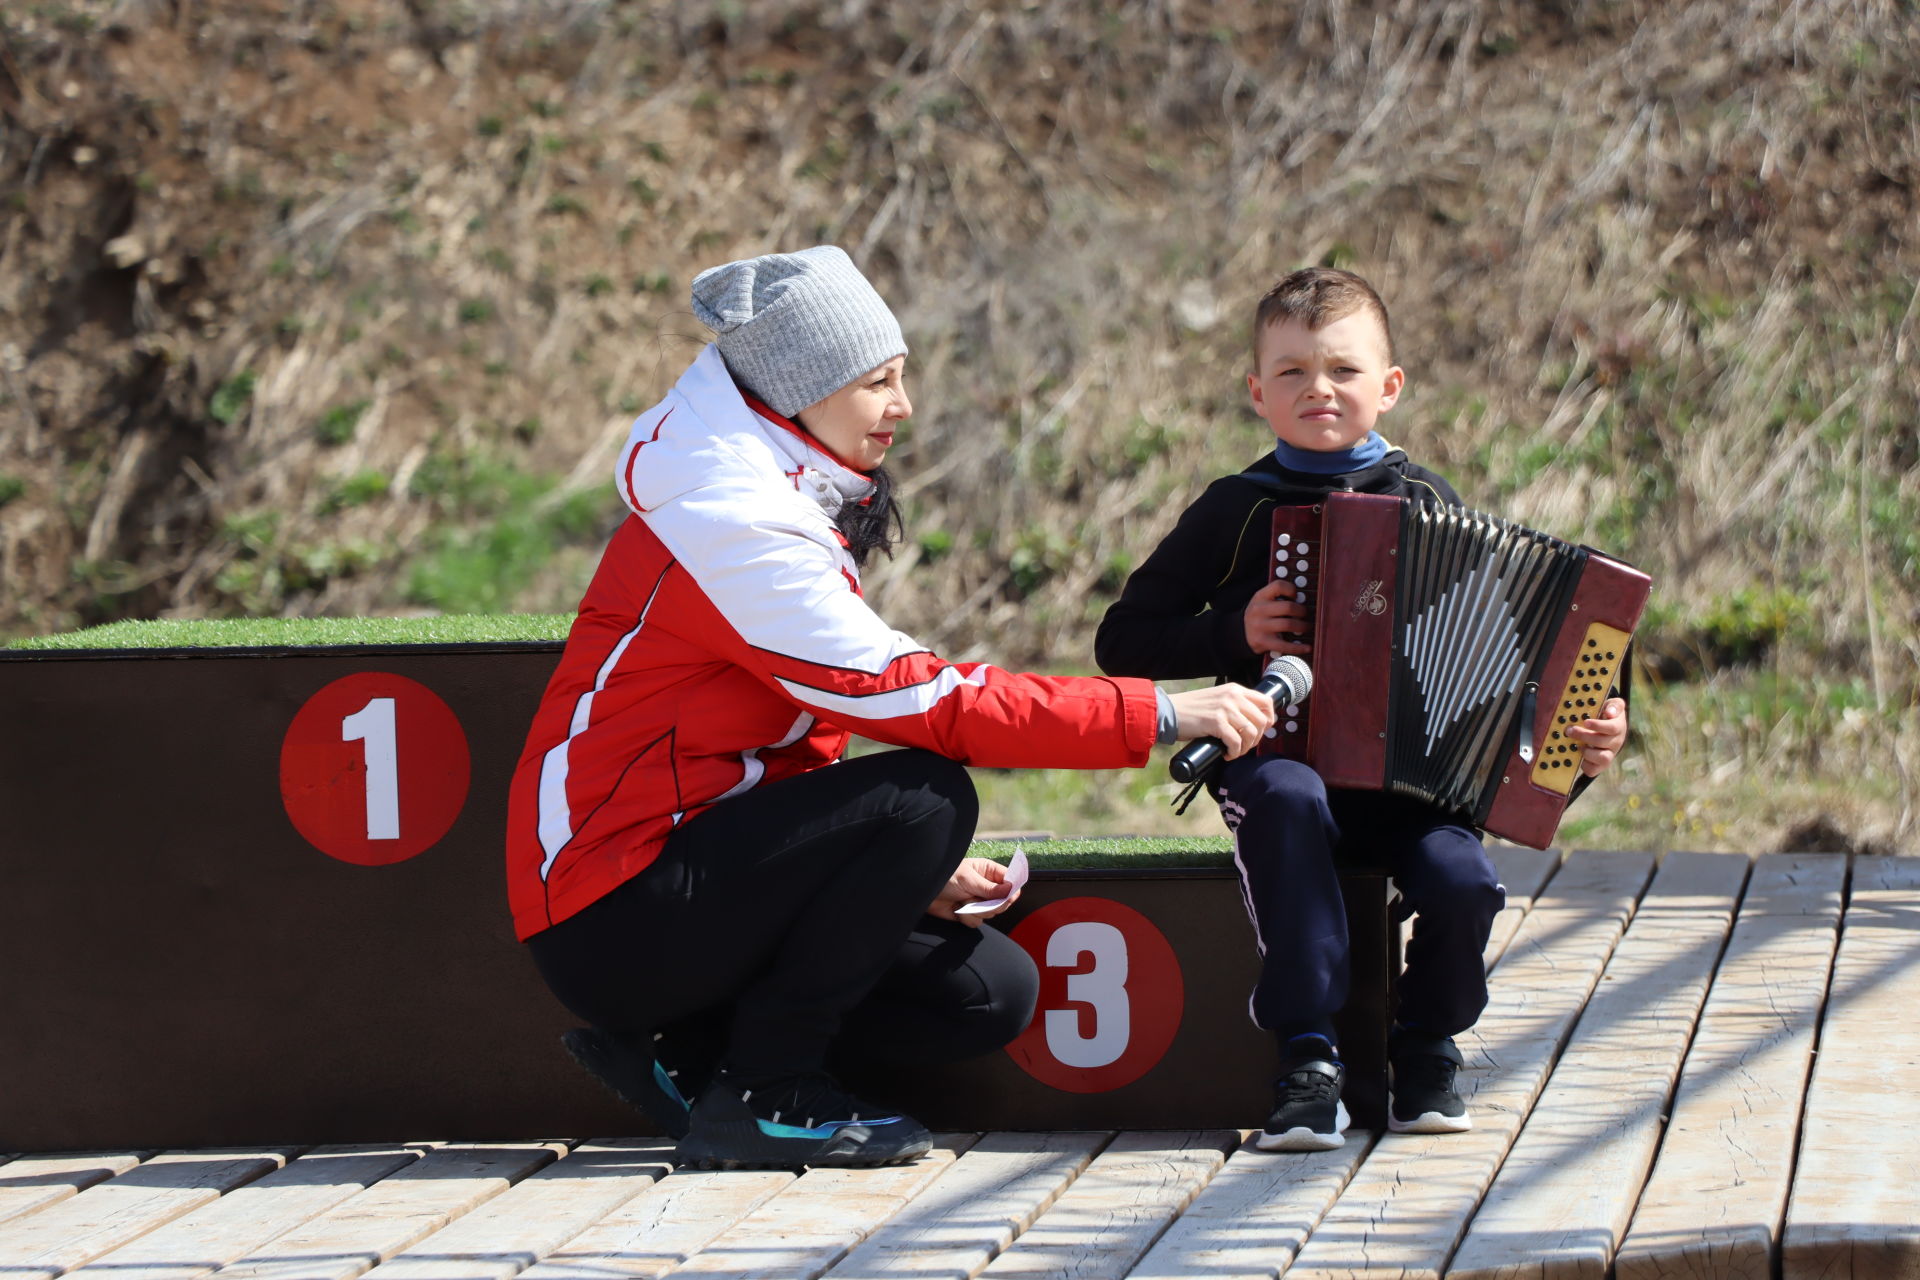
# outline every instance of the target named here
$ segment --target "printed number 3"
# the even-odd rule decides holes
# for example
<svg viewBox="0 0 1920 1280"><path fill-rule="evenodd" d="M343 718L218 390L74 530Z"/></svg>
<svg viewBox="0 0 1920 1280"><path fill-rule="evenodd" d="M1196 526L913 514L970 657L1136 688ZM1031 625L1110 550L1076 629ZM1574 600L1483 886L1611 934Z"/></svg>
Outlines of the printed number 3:
<svg viewBox="0 0 1920 1280"><path fill-rule="evenodd" d="M395 699L391 697L374 697L358 711L344 718L341 723L341 738L343 742L364 741L366 832L368 840L396 840L400 835L397 766Z"/></svg>
<svg viewBox="0 0 1920 1280"><path fill-rule="evenodd" d="M1066 980L1066 998L1075 1005L1086 1005L1092 1015L1092 1035L1082 1034L1083 1021L1080 1008L1049 1009L1044 1017L1047 1048L1061 1064L1086 1069L1103 1067L1118 1060L1127 1048L1131 1033L1129 1000L1125 985L1128 974L1126 937L1114 925L1093 921L1075 921L1060 926L1047 941L1046 960L1049 968L1074 968L1085 954L1092 957L1092 967L1087 972L1070 974Z"/></svg>

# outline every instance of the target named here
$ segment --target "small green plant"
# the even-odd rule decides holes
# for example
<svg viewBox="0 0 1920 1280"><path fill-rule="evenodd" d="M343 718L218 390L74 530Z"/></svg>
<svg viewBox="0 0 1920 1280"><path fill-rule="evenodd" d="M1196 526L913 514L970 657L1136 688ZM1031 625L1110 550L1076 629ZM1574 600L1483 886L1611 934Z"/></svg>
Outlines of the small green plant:
<svg viewBox="0 0 1920 1280"><path fill-rule="evenodd" d="M1807 606L1803 595L1782 589L1770 590L1743 587L1713 604L1700 622L1700 633L1709 659L1722 666L1750 662L1767 654L1782 637L1807 619Z"/></svg>
<svg viewBox="0 0 1920 1280"><path fill-rule="evenodd" d="M476 125L476 130L480 136L488 138L498 137L504 132L504 123L501 117L497 115L488 115L480 118Z"/></svg>
<svg viewBox="0 0 1920 1280"><path fill-rule="evenodd" d="M324 413L314 428L315 437L323 446L334 447L343 445L352 439L359 421L369 406L370 401L358 400L331 408Z"/></svg>
<svg viewBox="0 0 1920 1280"><path fill-rule="evenodd" d="M330 515L346 509L364 505L384 497L389 493L391 482L386 473L374 470L362 470L344 479L323 498L318 509L320 515Z"/></svg>
<svg viewBox="0 0 1920 1280"><path fill-rule="evenodd" d="M223 425L232 425L245 413L252 399L257 382L257 376L252 370L242 370L221 384L214 392L209 401L208 412L213 419Z"/></svg>
<svg viewBox="0 0 1920 1280"><path fill-rule="evenodd" d="M595 273L588 278L584 286L584 291L589 298L600 298L612 292L614 287L611 279L603 273Z"/></svg>
<svg viewBox="0 0 1920 1280"><path fill-rule="evenodd" d="M459 322L464 325L482 324L492 320L495 313L493 305L485 299L466 299L459 304L456 315Z"/></svg>
<svg viewBox="0 0 1920 1280"><path fill-rule="evenodd" d="M0 472L0 508L3 508L24 494L27 487L25 480L18 476Z"/></svg>
<svg viewBox="0 0 1920 1280"><path fill-rule="evenodd" d="M579 197L567 192L556 192L546 201L545 212L551 215L577 215L585 213L586 207Z"/></svg>

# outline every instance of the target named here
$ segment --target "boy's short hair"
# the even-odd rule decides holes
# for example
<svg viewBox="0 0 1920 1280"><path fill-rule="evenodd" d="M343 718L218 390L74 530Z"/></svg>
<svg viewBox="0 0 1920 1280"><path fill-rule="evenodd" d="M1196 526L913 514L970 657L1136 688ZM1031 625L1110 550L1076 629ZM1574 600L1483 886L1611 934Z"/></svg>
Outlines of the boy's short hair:
<svg viewBox="0 0 1920 1280"><path fill-rule="evenodd" d="M1260 298L1251 335L1253 359L1257 371L1261 336L1269 325L1283 320L1300 323L1312 332L1358 311L1369 311L1378 322L1386 342L1388 362L1392 362L1393 342L1387 308L1368 281L1349 271L1327 267L1313 267L1297 270L1283 277Z"/></svg>

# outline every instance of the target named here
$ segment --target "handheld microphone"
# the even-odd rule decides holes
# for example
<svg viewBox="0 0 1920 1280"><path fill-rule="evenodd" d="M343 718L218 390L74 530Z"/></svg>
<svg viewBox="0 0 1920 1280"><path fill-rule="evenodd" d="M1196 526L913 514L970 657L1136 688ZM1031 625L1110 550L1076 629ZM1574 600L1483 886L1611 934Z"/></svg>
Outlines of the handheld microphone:
<svg viewBox="0 0 1920 1280"><path fill-rule="evenodd" d="M1289 655L1273 658L1253 690L1270 696L1277 707L1305 702L1312 688L1313 679L1310 667L1300 657ZM1219 738L1207 737L1189 743L1173 756L1169 769L1172 778L1178 783L1191 783L1212 771L1225 756L1224 745Z"/></svg>

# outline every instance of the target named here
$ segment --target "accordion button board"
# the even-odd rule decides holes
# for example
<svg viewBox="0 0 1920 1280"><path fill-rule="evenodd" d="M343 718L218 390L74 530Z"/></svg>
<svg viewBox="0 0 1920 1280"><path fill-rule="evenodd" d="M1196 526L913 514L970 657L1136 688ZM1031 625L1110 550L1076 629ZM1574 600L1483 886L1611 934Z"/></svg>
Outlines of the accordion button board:
<svg viewBox="0 0 1920 1280"><path fill-rule="evenodd" d="M1609 692L1615 687L1630 636L1628 632L1605 623L1589 623L1572 670L1555 706L1553 728L1548 732L1547 742L1533 764L1532 785L1566 796L1579 776L1581 745L1566 736L1563 730L1599 713Z"/></svg>
<svg viewBox="0 0 1920 1280"><path fill-rule="evenodd" d="M1647 576L1609 557L1486 513L1377 495L1335 493L1317 504L1276 507L1272 519L1268 581L1287 581L1309 613L1315 688L1309 704L1286 710L1262 751L1309 764L1329 787L1386 791L1426 801L1501 837L1539 848L1549 844L1579 776L1580 748L1564 729L1598 712L1619 676L1652 585Z"/></svg>

